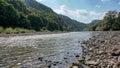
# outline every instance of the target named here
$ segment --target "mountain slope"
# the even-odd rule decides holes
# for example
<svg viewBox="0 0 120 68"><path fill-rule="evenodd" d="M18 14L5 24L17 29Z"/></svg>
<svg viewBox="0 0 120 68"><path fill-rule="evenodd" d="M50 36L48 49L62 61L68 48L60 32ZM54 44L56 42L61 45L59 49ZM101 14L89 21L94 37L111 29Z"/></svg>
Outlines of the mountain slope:
<svg viewBox="0 0 120 68"><path fill-rule="evenodd" d="M40 3L39 3L35 0L23 0L26 4L27 5L38 10L43 11L49 12L53 12L54 11L50 8Z"/></svg>
<svg viewBox="0 0 120 68"><path fill-rule="evenodd" d="M87 25L84 29L84 30L89 31L95 31L93 29L94 27L93 26L99 23L101 20L94 20L88 24Z"/></svg>
<svg viewBox="0 0 120 68"><path fill-rule="evenodd" d="M64 21L64 22L70 26L71 29L72 27L71 31L80 31L84 29L87 25L83 23L79 22L75 20L73 20L68 17L63 15L59 15Z"/></svg>
<svg viewBox="0 0 120 68"><path fill-rule="evenodd" d="M5 28L10 27L14 28L18 27L28 29L32 29L38 31L42 31L46 30L51 31L60 30L58 31L63 31L76 30L74 31L82 30L84 27L81 28L81 25L85 25L85 24L78 22L69 18L65 16L56 14L52 9L40 3L39 3L35 0L0 0L0 26L4 27Z"/></svg>
<svg viewBox="0 0 120 68"><path fill-rule="evenodd" d="M86 24L78 22L78 21L73 20L68 17L63 15L59 15L54 12L52 12L54 11L49 8L40 3L39 3L34 0L25 0L25 3L29 6L38 10L41 10L41 7L44 7L43 11L45 12L44 8L45 9L49 9L50 11L49 12L53 14L51 15L55 15L59 17L60 20L61 18L61 21L58 20L57 22L62 25L66 25L62 27L65 29L70 30L80 31L78 30L83 30L83 29L86 25ZM33 5L35 6L32 6L33 4L30 3L37 3L35 4ZM36 8L36 6L37 6L37 7ZM56 18L57 18L57 17L56 16Z"/></svg>
<svg viewBox="0 0 120 68"><path fill-rule="evenodd" d="M88 24L91 25L99 23L101 20L93 20L93 21Z"/></svg>
<svg viewBox="0 0 120 68"><path fill-rule="evenodd" d="M3 28L10 27L14 27L12 28L19 27L30 29L31 27L31 26L27 19L25 15L17 11L13 6L13 5L8 3L4 0L0 0L0 26L5 27Z"/></svg>

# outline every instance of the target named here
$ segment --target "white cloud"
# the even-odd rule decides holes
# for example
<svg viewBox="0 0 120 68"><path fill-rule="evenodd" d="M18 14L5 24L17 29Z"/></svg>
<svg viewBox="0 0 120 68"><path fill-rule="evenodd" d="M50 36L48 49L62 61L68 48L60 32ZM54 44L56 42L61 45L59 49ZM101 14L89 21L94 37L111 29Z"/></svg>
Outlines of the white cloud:
<svg viewBox="0 0 120 68"><path fill-rule="evenodd" d="M107 2L111 0L109 0L100 0L103 2Z"/></svg>
<svg viewBox="0 0 120 68"><path fill-rule="evenodd" d="M101 5L97 5L94 7L98 8L101 8Z"/></svg>
<svg viewBox="0 0 120 68"><path fill-rule="evenodd" d="M120 5L120 2L118 2L118 5Z"/></svg>
<svg viewBox="0 0 120 68"><path fill-rule="evenodd" d="M60 6L60 8L56 9L53 10L56 12L56 13L65 15L71 18L81 22L88 23L92 21L93 20L98 19L102 19L105 13L104 12L102 13L103 12L89 11L85 9L80 9L72 10L70 9L64 5Z"/></svg>
<svg viewBox="0 0 120 68"><path fill-rule="evenodd" d="M39 2L44 1L42 0L35 0Z"/></svg>

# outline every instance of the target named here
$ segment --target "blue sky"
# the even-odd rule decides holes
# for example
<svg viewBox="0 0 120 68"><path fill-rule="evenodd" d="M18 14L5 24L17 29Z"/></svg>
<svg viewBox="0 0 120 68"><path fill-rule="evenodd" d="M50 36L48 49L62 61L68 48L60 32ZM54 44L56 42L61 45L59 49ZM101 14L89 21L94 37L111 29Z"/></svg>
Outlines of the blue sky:
<svg viewBox="0 0 120 68"><path fill-rule="evenodd" d="M93 20L98 19L102 19L105 13L110 10L115 10L119 11L120 9L120 0L36 0L51 8L57 13L60 14L65 15L71 18L81 22L88 23L92 21Z"/></svg>

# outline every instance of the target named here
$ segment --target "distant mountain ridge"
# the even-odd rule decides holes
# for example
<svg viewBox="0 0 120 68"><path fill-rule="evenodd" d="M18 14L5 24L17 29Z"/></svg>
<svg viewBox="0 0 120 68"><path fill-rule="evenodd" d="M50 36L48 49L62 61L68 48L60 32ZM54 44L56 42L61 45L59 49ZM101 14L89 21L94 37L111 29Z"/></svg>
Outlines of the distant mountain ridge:
<svg viewBox="0 0 120 68"><path fill-rule="evenodd" d="M84 29L86 32L86 30L89 31L93 31L95 30L91 30L93 29L91 28L102 20L94 20L92 21L88 24L87 25Z"/></svg>
<svg viewBox="0 0 120 68"><path fill-rule="evenodd" d="M89 23L89 25L96 24L100 22L102 20L93 20L93 21Z"/></svg>
<svg viewBox="0 0 120 68"><path fill-rule="evenodd" d="M64 21L64 23L65 21L67 25L68 24L72 27L72 31L78 31L76 30L81 31L88 25L83 23L82 23L75 20L71 19L68 17L63 15L59 15Z"/></svg>
<svg viewBox="0 0 120 68"><path fill-rule="evenodd" d="M16 28L16 27L28 29L32 29L38 31L42 31L46 30L51 31L57 31L55 30L62 31L78 31L83 30L83 28L87 25L83 23L80 23L80 22L70 19L69 17L57 14L50 8L40 3L35 0L0 0L0 11L1 9L0 14L1 12L0 17L0 26L4 27L5 28L9 27Z"/></svg>
<svg viewBox="0 0 120 68"><path fill-rule="evenodd" d="M114 11L109 11L105 14L104 19L100 21L97 23L90 25L86 28L85 29L85 30L96 31L119 31L120 29L120 12L113 10Z"/></svg>

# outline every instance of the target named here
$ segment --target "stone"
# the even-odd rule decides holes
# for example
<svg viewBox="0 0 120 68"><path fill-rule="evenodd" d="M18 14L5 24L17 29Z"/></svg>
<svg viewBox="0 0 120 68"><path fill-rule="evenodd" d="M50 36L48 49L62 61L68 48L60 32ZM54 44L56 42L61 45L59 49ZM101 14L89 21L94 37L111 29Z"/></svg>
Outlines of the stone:
<svg viewBox="0 0 120 68"><path fill-rule="evenodd" d="M114 56L119 56L120 54L120 49L116 48L115 48L111 51L111 55Z"/></svg>
<svg viewBox="0 0 120 68"><path fill-rule="evenodd" d="M38 60L42 61L43 59L43 57L39 57Z"/></svg>
<svg viewBox="0 0 120 68"><path fill-rule="evenodd" d="M78 55L76 55L76 57L81 57Z"/></svg>
<svg viewBox="0 0 120 68"><path fill-rule="evenodd" d="M84 58L78 58L79 63L80 62L84 60Z"/></svg>
<svg viewBox="0 0 120 68"><path fill-rule="evenodd" d="M120 62L116 63L113 65L113 68L120 68Z"/></svg>
<svg viewBox="0 0 120 68"><path fill-rule="evenodd" d="M92 58L88 55L86 55L85 58L86 61L91 59Z"/></svg>
<svg viewBox="0 0 120 68"><path fill-rule="evenodd" d="M71 68L78 68L78 66L74 66Z"/></svg>
<svg viewBox="0 0 120 68"><path fill-rule="evenodd" d="M85 63L88 65L97 65L99 63L95 61L86 61Z"/></svg>
<svg viewBox="0 0 120 68"><path fill-rule="evenodd" d="M98 54L102 54L103 52L104 51L99 51Z"/></svg>
<svg viewBox="0 0 120 68"><path fill-rule="evenodd" d="M83 68L82 64L78 62L74 63L73 62L71 68Z"/></svg>
<svg viewBox="0 0 120 68"><path fill-rule="evenodd" d="M101 43L104 43L105 41L106 40L102 40Z"/></svg>
<svg viewBox="0 0 120 68"><path fill-rule="evenodd" d="M69 59L65 57L64 57L64 59Z"/></svg>
<svg viewBox="0 0 120 68"><path fill-rule="evenodd" d="M118 60L120 63L120 57L119 55Z"/></svg>
<svg viewBox="0 0 120 68"><path fill-rule="evenodd" d="M21 63L17 63L17 65L21 65Z"/></svg>
<svg viewBox="0 0 120 68"><path fill-rule="evenodd" d="M80 63L76 62L71 64L74 66L76 66Z"/></svg>

